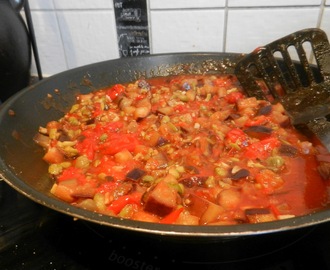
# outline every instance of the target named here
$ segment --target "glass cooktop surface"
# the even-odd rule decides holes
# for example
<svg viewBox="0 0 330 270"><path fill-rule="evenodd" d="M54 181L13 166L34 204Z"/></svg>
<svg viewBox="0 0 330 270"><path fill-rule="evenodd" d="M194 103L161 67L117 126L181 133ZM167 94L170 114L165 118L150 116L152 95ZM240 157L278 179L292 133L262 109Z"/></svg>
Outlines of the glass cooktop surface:
<svg viewBox="0 0 330 270"><path fill-rule="evenodd" d="M71 217L35 203L8 186L4 181L0 181L0 269L5 270L18 269L49 270L70 269L74 270L103 269L142 269L146 270L163 269L170 269L181 266L187 269L220 269L224 270L235 269L287 270L296 269L330 269L330 224L326 223L308 228L290 231L289 233L278 233L265 236L218 240L202 241L194 240L193 242L174 238L170 240L157 235L143 236L121 230L102 226L82 220L75 220Z"/></svg>

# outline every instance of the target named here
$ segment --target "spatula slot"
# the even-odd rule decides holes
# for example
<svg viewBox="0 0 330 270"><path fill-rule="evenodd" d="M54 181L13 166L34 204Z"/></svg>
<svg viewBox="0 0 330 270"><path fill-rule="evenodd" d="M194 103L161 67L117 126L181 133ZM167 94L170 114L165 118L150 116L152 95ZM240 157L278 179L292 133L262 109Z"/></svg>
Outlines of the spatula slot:
<svg viewBox="0 0 330 270"><path fill-rule="evenodd" d="M241 59L236 66L236 75L247 95L256 97L258 99L264 99L273 103L277 102L281 102L290 117L292 124L296 126L307 126L310 131L318 137L330 152L330 45L327 37L324 31L315 28L298 31L286 36L264 46L258 48Z"/></svg>
<svg viewBox="0 0 330 270"><path fill-rule="evenodd" d="M292 93L302 88L309 88L316 84L321 83L330 78L330 46L326 35L321 29L308 29L299 31L284 37L257 49L242 59L238 64L236 70L237 76L242 85L250 96L256 96L259 98L270 100L275 100L284 95ZM258 89L261 85L266 86L266 89Z"/></svg>

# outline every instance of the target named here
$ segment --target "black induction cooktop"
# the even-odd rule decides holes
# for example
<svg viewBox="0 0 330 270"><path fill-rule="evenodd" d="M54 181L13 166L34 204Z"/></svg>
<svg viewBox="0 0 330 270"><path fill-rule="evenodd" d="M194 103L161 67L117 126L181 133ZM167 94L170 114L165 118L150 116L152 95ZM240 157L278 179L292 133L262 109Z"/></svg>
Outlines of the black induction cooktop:
<svg viewBox="0 0 330 270"><path fill-rule="evenodd" d="M8 186L4 181L0 181L0 270L23 269L39 270L38 269L52 270L69 269L73 270L102 269L139 269L143 270L170 269L174 267L184 267L184 269L220 269L226 270L239 269L283 270L300 269L330 269L330 222L307 228L292 231L285 234L281 233L268 236L261 243L260 238L215 240L186 242L179 239L164 240L162 236L141 236L120 230L102 226L85 221L78 220L35 203Z"/></svg>

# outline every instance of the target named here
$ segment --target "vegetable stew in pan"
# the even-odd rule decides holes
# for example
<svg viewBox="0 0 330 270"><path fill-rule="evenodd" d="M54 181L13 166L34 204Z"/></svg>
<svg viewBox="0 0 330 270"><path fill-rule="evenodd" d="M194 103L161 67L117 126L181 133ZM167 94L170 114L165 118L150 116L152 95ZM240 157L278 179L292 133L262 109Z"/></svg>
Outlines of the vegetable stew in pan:
<svg viewBox="0 0 330 270"><path fill-rule="evenodd" d="M140 80L126 84L117 84L86 94L77 95L76 102L61 119L55 119L37 131L34 141L45 149L44 159L49 165L48 172L55 180L50 192L62 200L81 208L112 216L154 223L192 225L225 225L266 222L308 214L326 206L330 199L330 155L314 138L307 137L293 127L281 104L272 104L267 101L245 96L235 76L223 75L182 75Z"/></svg>

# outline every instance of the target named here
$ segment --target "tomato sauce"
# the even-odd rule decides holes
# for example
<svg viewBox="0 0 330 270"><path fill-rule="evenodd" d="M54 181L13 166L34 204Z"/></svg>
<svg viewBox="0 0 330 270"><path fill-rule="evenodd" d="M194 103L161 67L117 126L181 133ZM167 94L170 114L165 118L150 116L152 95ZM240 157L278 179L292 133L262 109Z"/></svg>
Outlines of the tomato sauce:
<svg viewBox="0 0 330 270"><path fill-rule="evenodd" d="M246 96L234 75L186 75L140 80L124 85L118 84L84 95L78 95L75 103L67 114L60 119L52 121L40 129L34 140L45 148L44 160L49 163L49 174L55 179L51 191L56 197L81 208L107 215L148 222L188 225L222 225L267 222L308 214L326 207L329 202L330 170L329 155L322 146L299 132L290 124L290 120L281 104L272 104L267 101Z"/></svg>

